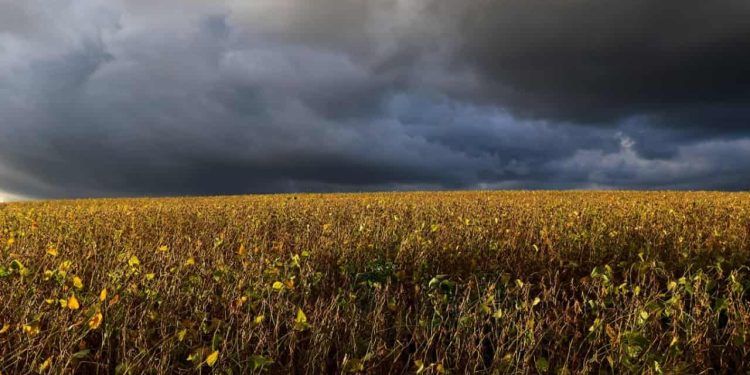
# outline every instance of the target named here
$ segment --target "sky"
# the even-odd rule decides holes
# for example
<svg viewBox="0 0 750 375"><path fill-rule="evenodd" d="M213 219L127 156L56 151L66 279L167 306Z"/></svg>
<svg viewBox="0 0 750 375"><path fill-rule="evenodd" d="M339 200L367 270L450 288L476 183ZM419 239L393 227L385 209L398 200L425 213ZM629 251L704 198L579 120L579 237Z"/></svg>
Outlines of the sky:
<svg viewBox="0 0 750 375"><path fill-rule="evenodd" d="M427 0L0 0L0 199L76 197L239 194L248 193L439 189L684 189L745 190L750 188L750 1L644 0L485 0L469 1Z"/></svg>

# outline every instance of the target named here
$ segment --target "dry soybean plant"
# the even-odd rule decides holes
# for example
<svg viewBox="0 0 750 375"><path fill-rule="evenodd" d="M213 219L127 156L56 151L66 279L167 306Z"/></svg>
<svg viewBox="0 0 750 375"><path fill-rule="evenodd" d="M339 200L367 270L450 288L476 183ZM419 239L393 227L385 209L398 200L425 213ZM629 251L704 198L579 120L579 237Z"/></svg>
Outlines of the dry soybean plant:
<svg viewBox="0 0 750 375"><path fill-rule="evenodd" d="M49 201L0 205L0 371L4 374L45 373L405 373L664 373L739 372L750 369L750 194L695 192L482 192L265 195L236 197Z"/></svg>

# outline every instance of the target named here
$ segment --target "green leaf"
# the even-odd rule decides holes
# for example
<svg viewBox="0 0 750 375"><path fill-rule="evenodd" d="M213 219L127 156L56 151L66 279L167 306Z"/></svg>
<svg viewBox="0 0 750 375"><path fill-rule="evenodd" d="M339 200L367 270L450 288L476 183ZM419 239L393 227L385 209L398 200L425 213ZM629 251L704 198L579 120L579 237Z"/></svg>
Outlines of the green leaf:
<svg viewBox="0 0 750 375"><path fill-rule="evenodd" d="M90 349L86 349L82 350L73 354L72 357L78 359L82 359L86 357L87 357L90 352Z"/></svg>
<svg viewBox="0 0 750 375"><path fill-rule="evenodd" d="M343 367L343 371L349 373L353 373L360 372L364 371L364 363L361 359L357 358L349 358L344 361Z"/></svg>
<svg viewBox="0 0 750 375"><path fill-rule="evenodd" d="M629 357L633 358L638 357L645 348L649 345L649 341L640 333L635 331L625 331L622 336L622 342L625 346L626 352Z"/></svg>
<svg viewBox="0 0 750 375"><path fill-rule="evenodd" d="M535 362L535 366L538 372L541 373L547 373L549 369L549 364L548 360L544 357L539 357Z"/></svg>
<svg viewBox="0 0 750 375"><path fill-rule="evenodd" d="M119 363L115 368L115 374L120 375L132 374L132 371L130 365L126 363Z"/></svg>
<svg viewBox="0 0 750 375"><path fill-rule="evenodd" d="M16 271L17 271L21 270L25 268L21 262L17 260L13 260L10 264L10 269Z"/></svg>
<svg viewBox="0 0 750 375"><path fill-rule="evenodd" d="M249 359L250 366L251 366L253 370L257 370L263 368L263 367L271 364L275 362L271 359L260 355L252 355Z"/></svg>
<svg viewBox="0 0 750 375"><path fill-rule="evenodd" d="M446 275L437 275L430 280L428 284L428 288L433 289L437 288L442 280L446 278L448 276Z"/></svg>
<svg viewBox="0 0 750 375"><path fill-rule="evenodd" d="M728 304L725 298L719 298L715 301L714 306L714 310L715 312L719 312L723 310L727 310L728 306Z"/></svg>

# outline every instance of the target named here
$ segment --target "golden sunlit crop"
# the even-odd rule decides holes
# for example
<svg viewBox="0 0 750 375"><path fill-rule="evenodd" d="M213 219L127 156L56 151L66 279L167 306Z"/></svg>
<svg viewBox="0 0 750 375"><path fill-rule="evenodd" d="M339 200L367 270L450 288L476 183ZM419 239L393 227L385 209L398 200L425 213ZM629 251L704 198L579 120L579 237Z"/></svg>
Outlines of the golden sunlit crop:
<svg viewBox="0 0 750 375"><path fill-rule="evenodd" d="M4 373L254 373L472 373L691 373L747 370L750 362L750 193L611 192L478 192L266 195L245 197L81 200L0 204L0 371Z"/></svg>

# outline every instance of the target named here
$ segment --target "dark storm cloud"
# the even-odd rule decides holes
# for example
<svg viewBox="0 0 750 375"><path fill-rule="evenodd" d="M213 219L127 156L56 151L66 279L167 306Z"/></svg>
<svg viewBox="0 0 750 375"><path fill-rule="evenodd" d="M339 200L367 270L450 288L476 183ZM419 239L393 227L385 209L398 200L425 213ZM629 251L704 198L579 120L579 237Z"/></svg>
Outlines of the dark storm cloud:
<svg viewBox="0 0 750 375"><path fill-rule="evenodd" d="M637 114L651 113L663 123L675 127L710 127L743 132L748 128L748 107L750 96L750 3L743 0L709 2L701 1L656 1L646 0L624 1L506 1L465 2L457 13L461 15L462 53L459 59L476 67L488 81L484 93L522 116L588 123L608 123ZM697 115L683 115L699 107Z"/></svg>
<svg viewBox="0 0 750 375"><path fill-rule="evenodd" d="M210 1L85 0L62 2L0 0L0 199L9 193L38 197L175 194L215 194L286 191L328 191L443 188L748 188L750 142L744 135L750 115L747 109L747 35L746 6L740 2L715 3L536 1L441 2L428 0L371 2L338 0Z"/></svg>

